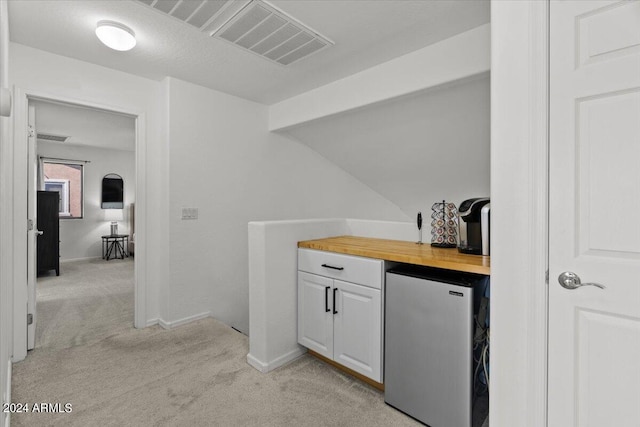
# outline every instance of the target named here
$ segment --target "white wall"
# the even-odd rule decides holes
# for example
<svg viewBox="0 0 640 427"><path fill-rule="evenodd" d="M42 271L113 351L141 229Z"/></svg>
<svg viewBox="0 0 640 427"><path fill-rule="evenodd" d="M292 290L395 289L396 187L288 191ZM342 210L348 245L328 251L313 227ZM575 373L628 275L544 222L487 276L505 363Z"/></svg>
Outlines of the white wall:
<svg viewBox="0 0 640 427"><path fill-rule="evenodd" d="M489 74L485 74L409 96L301 125L285 132L310 147L397 205L412 219L419 210L429 218L432 204L445 199L459 206L463 200L473 197L488 197L490 192L490 89ZM430 218L425 224L428 237Z"/></svg>
<svg viewBox="0 0 640 427"><path fill-rule="evenodd" d="M254 220L354 217L396 220L408 219L399 208L350 175L308 148L284 136L267 132L268 111L266 106L175 79L170 79L169 124L170 146L170 246L171 286L168 297L171 303L169 322L175 322L198 313L207 313L245 332L249 331L249 305L247 223ZM198 207L199 220L180 220L181 207Z"/></svg>
<svg viewBox="0 0 640 427"><path fill-rule="evenodd" d="M249 339L248 363L262 372L268 372L294 359L307 350L297 344L297 242L301 241L341 235L350 235L412 241L417 234L415 226L409 222L385 221L354 219L317 219L300 221L262 221L249 223L249 263L250 315L251 333Z"/></svg>
<svg viewBox="0 0 640 427"><path fill-rule="evenodd" d="M40 156L76 160L87 160L91 162L84 165L84 207L83 218L73 219L60 218L60 255L62 261L76 259L98 257L102 255L101 242L101 235L110 234L110 221L105 220L105 211L101 207L101 188L102 178L109 173L119 174L124 180L124 219L118 222L118 234L129 234L130 211L131 203L135 203L135 153L131 151L118 150L76 145L65 145L38 141L37 151ZM36 127L37 125L37 110L36 112Z"/></svg>
<svg viewBox="0 0 640 427"><path fill-rule="evenodd" d="M307 350L297 344L297 241L308 240L350 234L345 219L250 222L248 226L249 260L250 328L248 363L263 373L268 372L302 355Z"/></svg>
<svg viewBox="0 0 640 427"><path fill-rule="evenodd" d="M144 219L148 228L147 265L147 321L162 320L164 325L171 326L199 315L212 315L244 331L248 332L248 270L247 223L252 220L328 217L354 217L397 220L408 219L399 208L313 151L284 136L269 133L267 129L268 107L170 78L160 83L12 43L10 47L12 83L26 91L62 96L68 98L139 111L146 115L146 150L137 152L136 165L146 163L147 215ZM199 220L181 221L181 207L199 207ZM136 208L140 205L141 194L137 193ZM15 179L26 179L26 172Z"/></svg>
<svg viewBox="0 0 640 427"><path fill-rule="evenodd" d="M13 221L11 204L4 202L12 199L11 179L7 179L12 175L12 143L11 134L12 128L11 117L0 117L0 200L4 201L0 204L0 392L2 403L11 402L11 362L13 302L13 242L12 225ZM7 0L0 0L0 88L9 88L9 30L7 4ZM8 426L10 413L1 413L0 418L0 426Z"/></svg>
<svg viewBox="0 0 640 427"><path fill-rule="evenodd" d="M114 110L122 110L141 115L143 127L137 129L138 135L143 135L145 144L136 154L136 170L144 179L137 179L137 192L136 215L139 222L136 230L137 252L145 251L145 265L142 259L136 258L136 278L146 277L144 294L146 303L146 313L139 313L144 323L152 323L160 317L158 298L161 289L166 288L168 280L168 248L166 244L168 201L167 159L166 126L163 119L164 103L163 87L161 83L118 71L42 51L10 42L10 82L23 91L80 103L108 107ZM16 188L26 187L26 167L25 171L17 170L8 177L10 183L15 180ZM15 209L20 211L22 204L26 205L26 194L20 194ZM26 278L15 277L18 283L26 282ZM146 201L146 212L142 211L142 200ZM141 246L142 238L146 239L146 250ZM26 210L20 215L26 217Z"/></svg>
<svg viewBox="0 0 640 427"><path fill-rule="evenodd" d="M547 404L547 286L545 279L547 265L547 215L554 215L547 212L548 104L548 50L549 1L499 1L492 3L492 96L491 195L492 199L491 258L491 401L490 426L529 427L546 426ZM576 402L568 400L564 403L568 411L575 409Z"/></svg>

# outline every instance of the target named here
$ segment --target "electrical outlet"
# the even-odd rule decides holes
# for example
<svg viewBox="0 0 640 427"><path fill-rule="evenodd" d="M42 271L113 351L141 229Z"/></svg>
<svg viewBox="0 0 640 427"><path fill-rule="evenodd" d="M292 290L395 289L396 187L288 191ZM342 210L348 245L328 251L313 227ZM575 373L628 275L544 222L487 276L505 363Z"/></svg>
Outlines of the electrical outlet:
<svg viewBox="0 0 640 427"><path fill-rule="evenodd" d="M193 220L198 219L198 208L182 208L182 220Z"/></svg>

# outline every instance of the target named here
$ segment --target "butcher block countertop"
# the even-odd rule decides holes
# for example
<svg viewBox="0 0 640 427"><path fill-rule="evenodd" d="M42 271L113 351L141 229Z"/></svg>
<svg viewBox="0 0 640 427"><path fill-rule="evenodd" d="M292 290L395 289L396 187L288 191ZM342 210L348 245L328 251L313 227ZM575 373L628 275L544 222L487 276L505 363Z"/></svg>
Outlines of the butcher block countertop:
<svg viewBox="0 0 640 427"><path fill-rule="evenodd" d="M439 248L433 247L428 243L421 245L412 242L352 236L339 236L298 242L298 247L339 253L398 262L480 274L490 275L490 256L472 255L459 253L457 248Z"/></svg>

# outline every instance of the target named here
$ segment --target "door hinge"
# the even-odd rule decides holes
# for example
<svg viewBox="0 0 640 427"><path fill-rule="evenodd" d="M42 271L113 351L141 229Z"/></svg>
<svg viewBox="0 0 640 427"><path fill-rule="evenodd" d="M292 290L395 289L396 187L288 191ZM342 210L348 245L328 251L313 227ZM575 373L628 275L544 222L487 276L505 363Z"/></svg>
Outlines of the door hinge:
<svg viewBox="0 0 640 427"><path fill-rule="evenodd" d="M36 136L36 132L35 128L31 125L29 125L28 128L28 137L34 137Z"/></svg>
<svg viewBox="0 0 640 427"><path fill-rule="evenodd" d="M27 315L27 325L29 325L33 324L33 314L29 313Z"/></svg>
<svg viewBox="0 0 640 427"><path fill-rule="evenodd" d="M549 270L547 269L545 273L545 282L547 286L549 283Z"/></svg>
<svg viewBox="0 0 640 427"><path fill-rule="evenodd" d="M32 219L28 219L28 231L30 231L34 229L34 221Z"/></svg>

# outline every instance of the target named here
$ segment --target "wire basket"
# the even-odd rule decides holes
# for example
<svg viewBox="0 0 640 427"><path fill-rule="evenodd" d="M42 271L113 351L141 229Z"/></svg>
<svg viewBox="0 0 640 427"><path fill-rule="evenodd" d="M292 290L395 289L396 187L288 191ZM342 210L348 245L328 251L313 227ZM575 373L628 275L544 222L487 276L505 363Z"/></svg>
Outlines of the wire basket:
<svg viewBox="0 0 640 427"><path fill-rule="evenodd" d="M440 203L434 203L432 206L431 224L432 228L431 236L432 234L431 245L435 247L448 248L455 248L457 245L458 215L457 208L454 203L449 203L444 200Z"/></svg>

